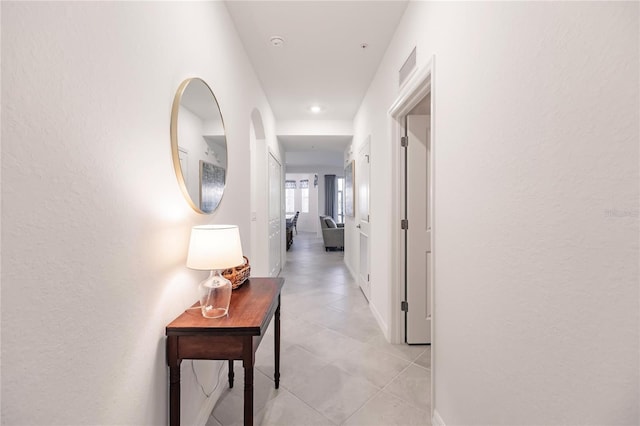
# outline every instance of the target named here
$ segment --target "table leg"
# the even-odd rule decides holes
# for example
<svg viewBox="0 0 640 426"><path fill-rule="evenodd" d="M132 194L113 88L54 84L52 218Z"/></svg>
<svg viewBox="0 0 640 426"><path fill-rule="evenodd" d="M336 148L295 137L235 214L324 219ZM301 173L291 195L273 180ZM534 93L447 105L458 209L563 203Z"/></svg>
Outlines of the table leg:
<svg viewBox="0 0 640 426"><path fill-rule="evenodd" d="M244 341L243 348L244 385L244 426L253 426L253 408L254 364L253 340L251 336L247 336Z"/></svg>
<svg viewBox="0 0 640 426"><path fill-rule="evenodd" d="M170 369L170 426L180 426L180 366L175 367L171 366Z"/></svg>
<svg viewBox="0 0 640 426"><path fill-rule="evenodd" d="M229 386L231 388L233 388L234 382L234 362L233 360L229 360L228 376Z"/></svg>
<svg viewBox="0 0 640 426"><path fill-rule="evenodd" d="M181 361L178 357L177 352L177 336L170 336L167 340L167 355L169 368L170 396L169 416L170 426L180 426L180 367Z"/></svg>
<svg viewBox="0 0 640 426"><path fill-rule="evenodd" d="M275 312L275 325L274 323L275 331L275 342L274 346L275 356L275 374L274 372L275 389L279 389L280 371L280 294L278 297L278 306Z"/></svg>

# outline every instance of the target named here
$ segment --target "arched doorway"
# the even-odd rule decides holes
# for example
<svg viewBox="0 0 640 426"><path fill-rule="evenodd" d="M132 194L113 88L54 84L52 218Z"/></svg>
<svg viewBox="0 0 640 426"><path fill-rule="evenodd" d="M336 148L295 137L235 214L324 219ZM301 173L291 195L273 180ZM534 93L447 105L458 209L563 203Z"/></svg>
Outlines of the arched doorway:
<svg viewBox="0 0 640 426"><path fill-rule="evenodd" d="M254 276L267 276L269 272L268 221L268 183L266 178L267 174L267 146L262 117L258 109L254 109L251 114L250 127L250 177L251 239L250 259Z"/></svg>

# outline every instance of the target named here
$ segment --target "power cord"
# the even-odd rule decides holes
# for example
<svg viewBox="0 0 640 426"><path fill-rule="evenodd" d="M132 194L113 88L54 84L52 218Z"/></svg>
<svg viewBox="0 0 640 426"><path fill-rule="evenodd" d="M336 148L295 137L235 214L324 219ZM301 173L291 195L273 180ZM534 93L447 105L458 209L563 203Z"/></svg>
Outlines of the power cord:
<svg viewBox="0 0 640 426"><path fill-rule="evenodd" d="M191 368L197 383L200 387L202 391L206 398L208 398L215 392L219 385L221 381L220 378L220 374L224 365L224 361L220 363L220 367L216 375L217 377L217 381L215 386L212 391L208 394L205 390L203 385L199 382L198 376L195 369L194 360L191 360Z"/></svg>

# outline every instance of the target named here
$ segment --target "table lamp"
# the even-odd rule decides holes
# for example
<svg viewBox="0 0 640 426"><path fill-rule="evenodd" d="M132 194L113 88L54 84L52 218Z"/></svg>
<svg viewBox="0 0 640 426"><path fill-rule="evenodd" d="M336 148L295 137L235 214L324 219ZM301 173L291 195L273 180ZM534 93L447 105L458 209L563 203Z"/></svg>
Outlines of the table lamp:
<svg viewBox="0 0 640 426"><path fill-rule="evenodd" d="M200 303L202 315L207 318L217 318L227 315L231 298L232 288L231 282L222 276L222 270L240 265L244 262L238 226L232 225L204 225L192 227L186 266L191 269L204 270L210 270L210 276L199 284Z"/></svg>

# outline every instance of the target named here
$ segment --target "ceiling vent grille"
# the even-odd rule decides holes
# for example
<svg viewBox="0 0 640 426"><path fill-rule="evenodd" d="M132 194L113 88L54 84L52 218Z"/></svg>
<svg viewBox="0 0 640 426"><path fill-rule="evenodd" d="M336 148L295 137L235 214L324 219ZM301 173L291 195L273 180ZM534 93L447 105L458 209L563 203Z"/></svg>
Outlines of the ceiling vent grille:
<svg viewBox="0 0 640 426"><path fill-rule="evenodd" d="M416 67L416 47L414 47L410 54L404 63L399 71L399 87L403 84L411 73Z"/></svg>

